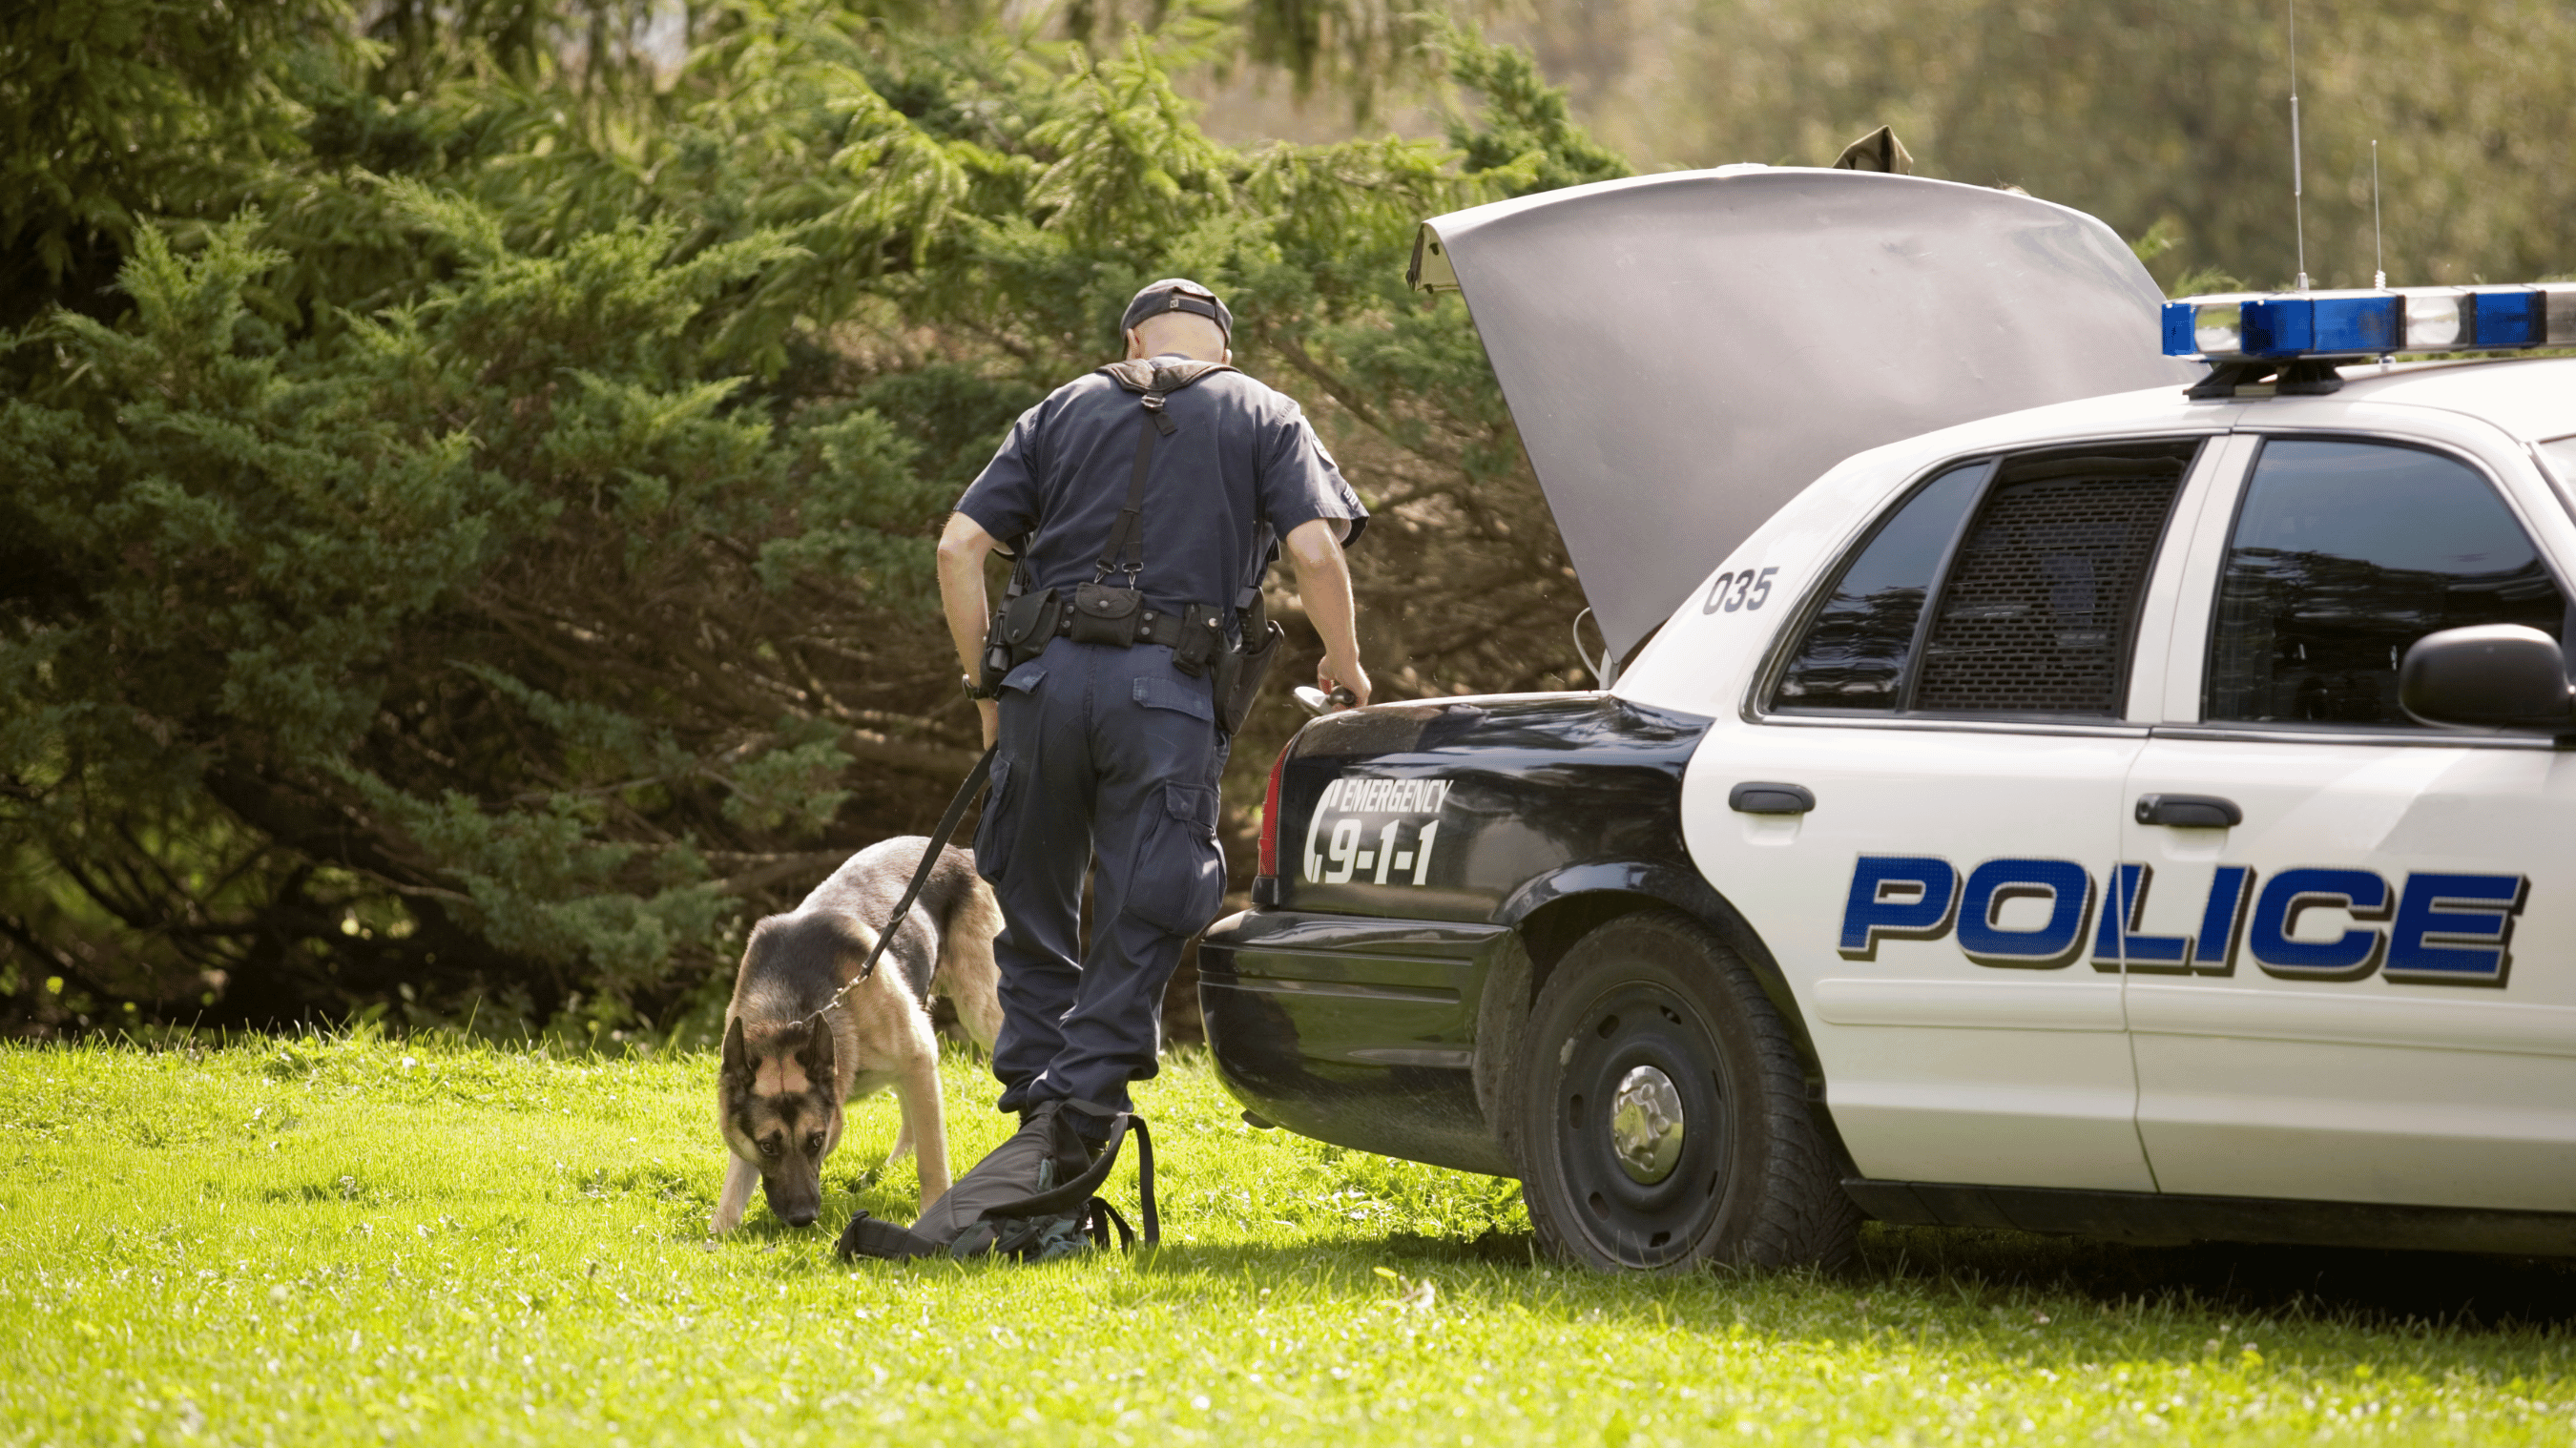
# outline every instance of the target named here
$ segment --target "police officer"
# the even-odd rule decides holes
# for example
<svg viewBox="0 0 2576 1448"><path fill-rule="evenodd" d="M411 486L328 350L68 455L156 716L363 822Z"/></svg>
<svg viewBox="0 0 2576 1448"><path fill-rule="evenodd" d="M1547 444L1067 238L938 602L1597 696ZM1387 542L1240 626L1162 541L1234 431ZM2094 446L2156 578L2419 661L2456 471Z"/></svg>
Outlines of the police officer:
<svg viewBox="0 0 2576 1448"><path fill-rule="evenodd" d="M1263 523L1282 541L1326 650L1316 682L1367 699L1343 544L1355 539L1367 515L1294 401L1234 370L1205 371L1166 395L1142 397L1104 369L1065 384L1023 415L957 505L938 546L943 608L996 761L975 845L978 870L996 889L1006 925L995 943L1004 1020L993 1054L1002 1110L1030 1114L1049 1102L1067 1103L1076 1127L1096 1140L1111 1112L1129 1110L1128 1083L1156 1075L1161 997L1186 941L1214 917L1223 892L1218 783L1230 742L1220 726L1214 667L1185 668L1174 647L1153 641L1088 642L1057 635L1003 678L994 700L978 687L989 617L984 561L1001 540L1017 539L1025 587L1069 596L1084 583L1141 589L1143 617L1236 630L1235 602L1267 562ZM1231 313L1208 288L1171 278L1138 291L1121 319L1127 357L1159 368L1230 362ZM1081 885L1097 858L1089 946L1078 941ZM1154 403L1168 424L1147 444L1139 431L1153 425ZM1142 493L1133 524L1121 524L1132 487Z"/></svg>

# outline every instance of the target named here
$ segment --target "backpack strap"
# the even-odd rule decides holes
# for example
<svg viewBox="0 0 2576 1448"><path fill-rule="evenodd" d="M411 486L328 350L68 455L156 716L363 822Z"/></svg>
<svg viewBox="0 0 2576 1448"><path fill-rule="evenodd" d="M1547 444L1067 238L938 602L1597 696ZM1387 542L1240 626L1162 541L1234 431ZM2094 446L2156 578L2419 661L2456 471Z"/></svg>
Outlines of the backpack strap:
<svg viewBox="0 0 2576 1448"><path fill-rule="evenodd" d="M1155 1195L1153 1153L1149 1129L1144 1119L1131 1111L1112 1114L1109 1134L1101 1152L1082 1172L1017 1200L996 1204L985 1211L985 1218L1041 1217L1072 1213L1082 1209L1104 1184L1116 1164L1122 1142L1132 1129L1138 1143L1139 1186L1143 1239L1148 1246L1159 1244L1159 1217Z"/></svg>
<svg viewBox="0 0 2576 1448"><path fill-rule="evenodd" d="M858 1211L838 1239L835 1250L841 1258L903 1259L942 1256L962 1258L994 1253L1043 1259L1079 1247L1085 1237L1103 1246L1114 1228L1123 1247L1137 1239L1125 1221L1098 1194L1117 1162L1121 1145L1132 1130L1137 1142L1143 1244L1151 1248L1160 1242L1150 1130L1139 1115L1079 1105L1048 1103L1055 1108L1028 1123L957 1182L908 1229ZM1108 1117L1108 1134L1096 1157L1088 1157L1065 1110Z"/></svg>

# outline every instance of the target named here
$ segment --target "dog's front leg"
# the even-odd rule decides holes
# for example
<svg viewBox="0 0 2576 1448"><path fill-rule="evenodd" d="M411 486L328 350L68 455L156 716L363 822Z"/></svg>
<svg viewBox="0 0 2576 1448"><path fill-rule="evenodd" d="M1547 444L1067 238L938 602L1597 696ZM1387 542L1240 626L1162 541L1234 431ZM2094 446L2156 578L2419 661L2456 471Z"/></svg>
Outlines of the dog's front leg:
<svg viewBox="0 0 2576 1448"><path fill-rule="evenodd" d="M747 1207L751 1194L759 1179L759 1169L728 1152L726 1175L711 1226L712 1234L726 1234L738 1226Z"/></svg>
<svg viewBox="0 0 2576 1448"><path fill-rule="evenodd" d="M903 1120L903 1133L915 1148L922 1207L925 1212L950 1186L937 1047L926 1026L910 1044L895 1084Z"/></svg>

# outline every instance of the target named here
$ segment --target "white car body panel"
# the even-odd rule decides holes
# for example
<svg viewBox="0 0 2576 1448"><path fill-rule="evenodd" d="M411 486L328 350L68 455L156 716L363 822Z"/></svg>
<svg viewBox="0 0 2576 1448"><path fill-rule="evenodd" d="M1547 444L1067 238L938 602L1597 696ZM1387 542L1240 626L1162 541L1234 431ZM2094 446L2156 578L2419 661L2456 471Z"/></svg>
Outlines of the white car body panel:
<svg viewBox="0 0 2576 1448"><path fill-rule="evenodd" d="M1759 932L1781 966L1816 1044L1833 1118L1861 1173L1869 1178L2440 1206L2576 1211L2576 757L2528 736L2202 728L2199 706L2215 589L2243 481L2265 435L2377 438L2434 448L2486 472L2563 583L2576 575L2576 520L2532 444L2576 430L2576 359L2358 374L2333 396L2189 402L2177 387L2074 402L1966 424L1879 448L1841 463L1749 536L1672 616L1614 690L1633 701L1715 718L1683 781L1683 832L1695 864ZM2092 723L1764 715L1759 705L1765 663L1882 511L1942 465L1981 454L2085 439L2208 437L2178 498L2141 602L2125 718ZM2185 932L2219 865L2376 869L2398 890L2411 872L2509 872L2529 879L2503 989L2401 981L2280 979L2248 962L2228 975L2163 974L2082 960L2050 970L2003 970L1973 963L1952 939L1887 939L1865 960L1836 950L1855 856L1893 852L1970 862L2008 855L2080 860L2101 881L2122 861L2153 866L2134 937ZM2220 795L2242 804L2246 823L2230 830L2138 825L2130 802L2155 791ZM1819 807L1804 816L1746 815L1729 808L1728 791L1745 781L1791 781L1815 790ZM2340 909L2299 912L2291 939L2331 939L2352 924ZM1772 570L1762 603L1737 580Z"/></svg>
<svg viewBox="0 0 2576 1448"><path fill-rule="evenodd" d="M2576 757L2541 749L2156 738L2140 756L2124 796L2159 791L2224 795L2244 807L2246 823L2231 830L2177 830L2126 823L2120 858L2154 863L2141 933L2186 933L2221 859L2270 872L2293 866L2357 866L2399 883L2412 871L2506 872L2528 876L2530 900L2514 932L2506 989L2272 978L2248 960L2223 979L2126 973L2127 1005L2140 1085L2138 1128L2165 1191L2352 1201L2576 1211L2576 963L2567 959L2576 889ZM2293 938L2330 941L2358 924L2346 911L2322 907L2302 912Z"/></svg>
<svg viewBox="0 0 2576 1448"><path fill-rule="evenodd" d="M1806 1008L1836 1123L1861 1170L1873 1176L2138 1191L2154 1189L2134 1126L2136 1083L2123 1031L2119 977L2087 970L1999 971L1973 964L1951 941L1884 940L1869 961L1840 957L1834 939L1855 855L1936 840L1957 858L2013 853L2078 860L2102 859L2116 846L2119 783L2143 741L2140 737L1739 726L1704 741L1685 780L1683 814L1692 856L1760 932ZM1832 804L1804 817L1745 816L1726 808L1726 791L1741 780L1795 780ZM2039 925L2049 902L2024 899L2006 908L2006 927Z"/></svg>
<svg viewBox="0 0 2576 1448"><path fill-rule="evenodd" d="M2576 760L2540 741L2438 735L2376 740L2323 730L2297 738L2156 736L2141 753L2125 793L2208 792L2238 801L2247 821L2233 830L2171 830L2124 821L2121 858L2155 865L2142 932L2178 933L2222 859L2263 868L2352 865L2398 880L2415 871L2504 871L2529 877L2529 904L2514 929L2514 968L2503 991L2373 982L2373 995L2333 982L2273 978L2252 967L2218 980L2129 971L2126 1001L2140 1078L2139 1129L2164 1191L2449 1206L2576 1211L2576 877L2566 845L2576 838ZM2566 508L2510 432L2467 412L2478 370L2449 367L2396 375L2366 393L2255 409L2245 425L2277 437L2319 432L2426 444L2483 469L2543 552L2566 564L2576 539ZM2186 549L2198 567L2180 592L2165 670L2165 721L2197 725L2216 569L2243 478L2233 477ZM2540 406L2544 388L2493 386L2522 427L2543 429L2570 421L2563 391L2555 414ZM2296 937L2328 940L2356 924L2343 910L2305 911ZM2486 377L2546 376L2550 368L2489 368Z"/></svg>

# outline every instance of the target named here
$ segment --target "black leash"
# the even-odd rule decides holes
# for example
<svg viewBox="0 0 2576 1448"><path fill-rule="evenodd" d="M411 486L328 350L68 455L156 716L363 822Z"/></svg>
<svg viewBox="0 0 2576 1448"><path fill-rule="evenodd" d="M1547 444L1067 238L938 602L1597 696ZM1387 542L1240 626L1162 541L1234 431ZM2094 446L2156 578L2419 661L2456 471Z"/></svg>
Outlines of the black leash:
<svg viewBox="0 0 2576 1448"><path fill-rule="evenodd" d="M849 991L871 978L882 955L922 892L949 840L988 781L997 746L982 754L948 805L928 842L917 870L856 975L843 985L822 1007L805 1019L810 1024L840 1003Z"/></svg>

